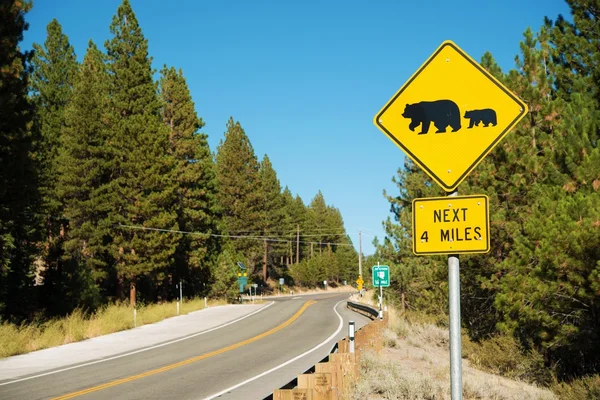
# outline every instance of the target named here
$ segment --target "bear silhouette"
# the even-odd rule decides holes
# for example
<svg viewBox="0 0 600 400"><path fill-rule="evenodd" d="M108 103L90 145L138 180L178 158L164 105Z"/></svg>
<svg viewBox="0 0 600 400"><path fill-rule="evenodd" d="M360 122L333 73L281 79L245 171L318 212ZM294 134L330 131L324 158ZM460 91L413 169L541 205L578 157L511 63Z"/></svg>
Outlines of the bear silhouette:
<svg viewBox="0 0 600 400"><path fill-rule="evenodd" d="M461 121L459 107L452 100L438 100L436 101L425 101L413 104L407 104L402 115L403 117L411 120L409 127L413 132L417 126L421 124L421 132L418 134L427 134L432 121L437 129L436 133L445 133L448 126L452 126L452 133L461 129Z"/></svg>
<svg viewBox="0 0 600 400"><path fill-rule="evenodd" d="M471 110L465 112L464 118L470 119L470 122L468 128L473 128L473 126L479 126L479 123L483 123L484 128L490 125L497 126L497 117L496 112L492 109L482 109L480 110Z"/></svg>

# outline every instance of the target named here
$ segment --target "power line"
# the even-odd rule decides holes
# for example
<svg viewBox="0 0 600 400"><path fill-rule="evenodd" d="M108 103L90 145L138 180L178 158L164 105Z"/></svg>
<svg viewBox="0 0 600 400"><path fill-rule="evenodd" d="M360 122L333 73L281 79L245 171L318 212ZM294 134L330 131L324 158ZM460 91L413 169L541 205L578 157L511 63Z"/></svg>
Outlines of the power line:
<svg viewBox="0 0 600 400"><path fill-rule="evenodd" d="M185 231L157 228L139 226L118 224L117 227L141 230L146 230L162 232L169 233L188 234L195 235L205 235L214 237L218 237L238 239L243 239L264 241L277 242L289 243L296 242L293 240L282 239L266 236L233 235L214 234L210 233ZM317 243L326 244L340 246L354 246L351 244L345 243L319 242L301 241L298 243L308 244L312 243L319 244Z"/></svg>
<svg viewBox="0 0 600 400"><path fill-rule="evenodd" d="M272 234L272 233L284 235L296 235L296 230L284 232L278 231L273 231L265 232L261 230L248 231L240 230L235 230L231 233L263 234L263 233L268 234ZM316 233L305 234L301 233L301 236L315 236L331 234L345 234L346 231L341 229L333 230L325 230L321 231L318 229L312 229L307 232L320 232Z"/></svg>

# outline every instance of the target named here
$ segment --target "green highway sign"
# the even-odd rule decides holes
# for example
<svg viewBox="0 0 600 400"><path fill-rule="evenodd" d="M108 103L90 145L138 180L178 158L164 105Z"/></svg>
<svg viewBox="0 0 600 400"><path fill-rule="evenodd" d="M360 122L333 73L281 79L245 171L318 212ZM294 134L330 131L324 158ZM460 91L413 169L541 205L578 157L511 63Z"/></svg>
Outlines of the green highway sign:
<svg viewBox="0 0 600 400"><path fill-rule="evenodd" d="M389 287L390 285L389 270L389 266L384 265L380 266L372 266L373 287Z"/></svg>

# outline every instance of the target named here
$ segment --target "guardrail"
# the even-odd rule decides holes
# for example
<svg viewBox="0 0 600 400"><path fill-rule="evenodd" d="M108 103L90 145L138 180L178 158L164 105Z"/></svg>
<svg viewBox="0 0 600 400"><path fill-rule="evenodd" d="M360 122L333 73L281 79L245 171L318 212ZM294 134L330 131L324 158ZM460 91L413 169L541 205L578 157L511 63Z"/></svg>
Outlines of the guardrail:
<svg viewBox="0 0 600 400"><path fill-rule="evenodd" d="M381 351L383 342L383 332L387 324L387 319L383 320L376 319L354 333L352 338L347 336L337 342L326 357L287 384L276 390L263 400L331 400L344 398L351 393L353 384L360 378L359 370L361 353L368 350L373 350L378 353ZM367 308L374 310L372 307L358 303L362 307L361 311L368 312ZM356 306L357 303L349 302Z"/></svg>
<svg viewBox="0 0 600 400"><path fill-rule="evenodd" d="M350 308L360 312L368 317L372 319L375 319L379 317L379 309L375 308L372 306L365 304L356 302L348 301L347 302L347 308Z"/></svg>

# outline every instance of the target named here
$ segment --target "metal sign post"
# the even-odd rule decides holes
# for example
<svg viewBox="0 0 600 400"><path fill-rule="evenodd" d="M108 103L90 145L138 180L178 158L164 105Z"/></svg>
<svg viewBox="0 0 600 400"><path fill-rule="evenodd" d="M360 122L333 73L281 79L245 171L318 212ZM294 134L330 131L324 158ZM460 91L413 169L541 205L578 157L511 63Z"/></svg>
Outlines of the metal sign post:
<svg viewBox="0 0 600 400"><path fill-rule="evenodd" d="M449 302L450 324L450 347L451 399L458 400L462 399L462 370L461 347L461 332L460 327L461 323L460 304L460 278L459 269L460 265L458 255L448 255L449 285ZM447 196L453 197L458 195L458 191L454 191Z"/></svg>
<svg viewBox="0 0 600 400"><path fill-rule="evenodd" d="M383 318L383 305L382 307L383 301L383 296L382 287L380 284L379 289L380 287L380 293L379 298L380 296L379 313L379 319L382 320Z"/></svg>
<svg viewBox="0 0 600 400"><path fill-rule="evenodd" d="M378 265L372 267L372 276L373 286L375 287L379 286L379 319L382 320L383 318L383 294L382 287L390 287L389 265L380 266L378 261Z"/></svg>
<svg viewBox="0 0 600 400"><path fill-rule="evenodd" d="M353 321L349 321L349 327L348 325L349 333L349 352L354 354L355 350L355 322Z"/></svg>

